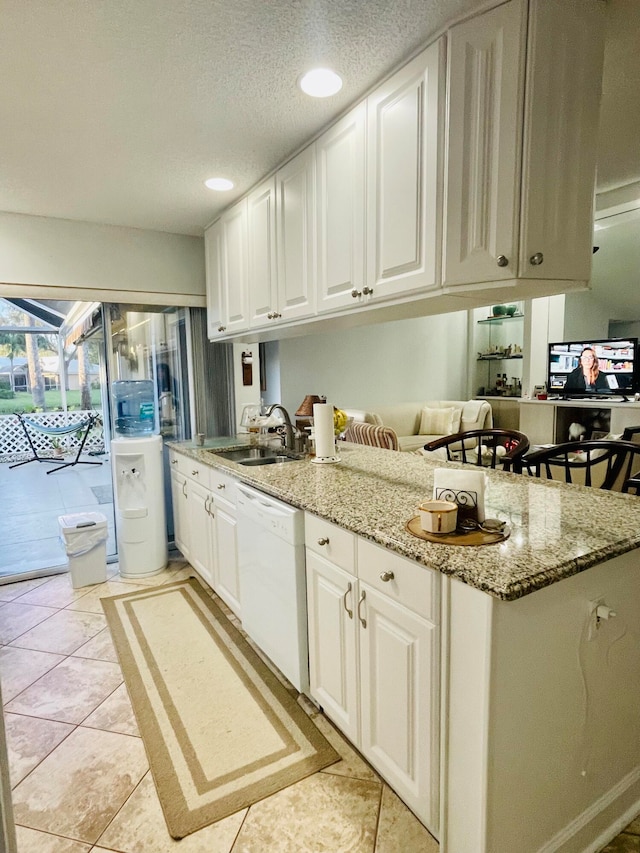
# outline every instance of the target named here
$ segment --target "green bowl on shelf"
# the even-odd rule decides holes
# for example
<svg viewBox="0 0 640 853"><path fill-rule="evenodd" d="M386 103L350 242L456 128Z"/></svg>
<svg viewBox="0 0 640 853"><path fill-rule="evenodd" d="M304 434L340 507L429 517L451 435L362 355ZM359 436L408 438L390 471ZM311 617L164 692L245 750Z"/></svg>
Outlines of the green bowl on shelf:
<svg viewBox="0 0 640 853"><path fill-rule="evenodd" d="M504 305L494 305L492 308L492 313L494 317L505 316L507 313L507 307Z"/></svg>
<svg viewBox="0 0 640 853"><path fill-rule="evenodd" d="M513 316L516 314L517 310L517 306L515 305L509 305L507 306L506 307L506 312L507 316Z"/></svg>

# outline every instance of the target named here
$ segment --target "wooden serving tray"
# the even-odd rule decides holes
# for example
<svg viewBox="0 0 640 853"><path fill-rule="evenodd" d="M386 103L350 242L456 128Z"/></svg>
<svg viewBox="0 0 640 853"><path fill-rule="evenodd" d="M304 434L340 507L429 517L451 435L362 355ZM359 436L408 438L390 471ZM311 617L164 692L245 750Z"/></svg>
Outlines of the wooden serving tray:
<svg viewBox="0 0 640 853"><path fill-rule="evenodd" d="M433 534L422 529L420 522L420 516L415 516L406 523L407 531L417 537L430 542L441 544L464 546L479 546L499 543L507 539L510 535L510 527L506 526L502 532L486 532L480 529L464 532L455 531L451 533L441 534Z"/></svg>

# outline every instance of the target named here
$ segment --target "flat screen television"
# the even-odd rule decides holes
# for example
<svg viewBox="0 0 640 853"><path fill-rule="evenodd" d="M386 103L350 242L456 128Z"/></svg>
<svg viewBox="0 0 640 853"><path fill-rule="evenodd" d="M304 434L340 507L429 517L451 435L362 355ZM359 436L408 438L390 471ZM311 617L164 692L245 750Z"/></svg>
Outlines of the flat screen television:
<svg viewBox="0 0 640 853"><path fill-rule="evenodd" d="M593 340L549 343L547 388L550 394L562 397L621 396L626 399L640 391L640 357L638 347L638 338Z"/></svg>

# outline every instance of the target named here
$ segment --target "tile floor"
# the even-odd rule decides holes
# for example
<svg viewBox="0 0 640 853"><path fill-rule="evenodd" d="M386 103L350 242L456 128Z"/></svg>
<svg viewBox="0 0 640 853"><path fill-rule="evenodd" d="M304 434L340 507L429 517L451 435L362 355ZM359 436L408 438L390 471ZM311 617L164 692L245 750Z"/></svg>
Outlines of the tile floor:
<svg viewBox="0 0 640 853"><path fill-rule="evenodd" d="M101 503L105 496L105 486L111 488L111 469L108 456L93 457L84 454L81 458L91 461L102 461L101 465L78 465L46 475L54 465L34 462L11 469L7 463L0 463L0 581L13 575L32 572L46 568L55 569L66 564L67 558L59 537L58 517L65 514L85 512L100 512L107 517L109 537L107 541L107 555L116 554L113 502Z"/></svg>
<svg viewBox="0 0 640 853"><path fill-rule="evenodd" d="M0 585L0 670L19 853L80 853L114 851L125 853L295 853L438 853L438 844L360 756L313 706L301 697L301 704L341 755L342 761L268 798L178 842L169 838L99 598L146 585L167 583L196 573L182 560L172 560L162 574L144 579L121 579L113 565L106 583L74 590L67 574ZM640 820L636 820L606 849L607 853L637 853L640 849ZM221 601L219 605L237 623Z"/></svg>

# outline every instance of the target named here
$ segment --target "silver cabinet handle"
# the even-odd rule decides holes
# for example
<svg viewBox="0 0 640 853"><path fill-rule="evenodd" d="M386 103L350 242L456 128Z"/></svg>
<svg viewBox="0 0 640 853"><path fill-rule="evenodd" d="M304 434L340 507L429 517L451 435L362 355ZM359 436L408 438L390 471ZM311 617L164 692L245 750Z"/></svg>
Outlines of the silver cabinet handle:
<svg viewBox="0 0 640 853"><path fill-rule="evenodd" d="M205 500L204 508L207 513L207 514L211 515L210 509L211 505L213 499L211 495L208 495Z"/></svg>
<svg viewBox="0 0 640 853"><path fill-rule="evenodd" d="M218 328L219 333L220 332L224 332L226 330L226 326L222 325L221 324Z"/></svg>
<svg viewBox="0 0 640 853"><path fill-rule="evenodd" d="M185 498L187 497L186 484L186 482L183 482L182 487L182 492Z"/></svg>
<svg viewBox="0 0 640 853"><path fill-rule="evenodd" d="M362 292L354 288L351 292L351 294L353 298L357 298L361 296L362 294Z"/></svg>
<svg viewBox="0 0 640 853"><path fill-rule="evenodd" d="M499 255L497 258L497 265L500 267L505 267L508 265L509 261L507 257L503 255Z"/></svg>
<svg viewBox="0 0 640 853"><path fill-rule="evenodd" d="M366 596L366 592L363 590L360 598L358 602L358 618L361 623L363 628L366 629L367 625L366 619L361 616L361 606L365 600Z"/></svg>
<svg viewBox="0 0 640 853"><path fill-rule="evenodd" d="M393 571L385 570L380 575L380 579L384 582L388 582L394 579L394 573Z"/></svg>
<svg viewBox="0 0 640 853"><path fill-rule="evenodd" d="M371 288L367 286L364 286L362 292L365 295L372 295L373 293L373 288Z"/></svg>
<svg viewBox="0 0 640 853"><path fill-rule="evenodd" d="M352 583L348 582L347 590L345 592L343 598L343 606L349 617L351 620L353 617L353 611L347 607L347 597L350 593L352 589Z"/></svg>
<svg viewBox="0 0 640 853"><path fill-rule="evenodd" d="M221 483L217 484L217 490L221 490L225 489L225 484Z"/></svg>
<svg viewBox="0 0 640 853"><path fill-rule="evenodd" d="M530 257L530 264L536 266L542 264L544 259L543 253L537 252Z"/></svg>
<svg viewBox="0 0 640 853"><path fill-rule="evenodd" d="M191 474L193 475L191 476L199 476L199 471L197 470L192 470Z"/></svg>
<svg viewBox="0 0 640 853"><path fill-rule="evenodd" d="M329 538L327 537L322 537L317 540L317 544L321 546L323 546L329 544Z"/></svg>

